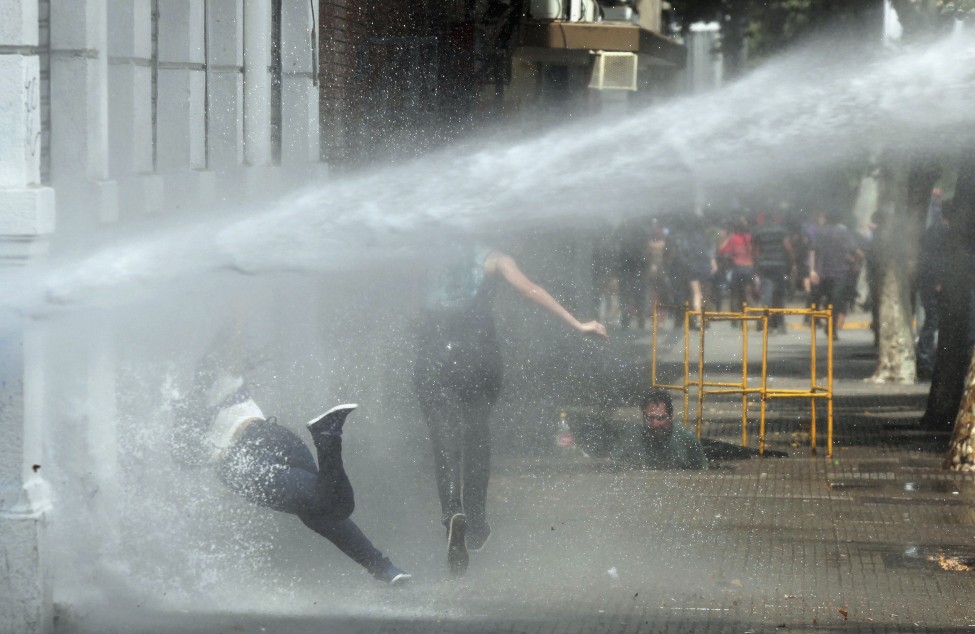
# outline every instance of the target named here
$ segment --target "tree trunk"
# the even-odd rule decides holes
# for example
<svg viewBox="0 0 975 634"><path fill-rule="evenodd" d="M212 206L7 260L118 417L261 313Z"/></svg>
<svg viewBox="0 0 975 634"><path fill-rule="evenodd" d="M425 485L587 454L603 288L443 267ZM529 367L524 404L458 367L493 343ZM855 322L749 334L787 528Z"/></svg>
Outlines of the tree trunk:
<svg viewBox="0 0 975 634"><path fill-rule="evenodd" d="M910 288L907 269L903 262L894 262L885 256L879 301L879 344L877 368L874 375L868 380L878 383L913 383L916 378L915 355L910 309Z"/></svg>
<svg viewBox="0 0 975 634"><path fill-rule="evenodd" d="M910 161L900 156L888 155L882 162L881 188L882 206L887 207L887 216L880 229L877 243L881 256L881 276L879 304L879 345L877 370L869 380L878 383L913 383L916 379L915 350L912 322L913 307L912 296L921 223L937 173L931 165L936 163L919 156Z"/></svg>
<svg viewBox="0 0 975 634"><path fill-rule="evenodd" d="M968 150L961 163L949 218L950 229L946 246L951 265L945 276L943 289L937 348L931 388L925 413L921 420L921 427L935 431L948 431L956 423L963 394L971 391L971 383L965 383L964 378L972 356L975 339L973 300L974 296L972 280L975 270L975 170L975 148Z"/></svg>
<svg viewBox="0 0 975 634"><path fill-rule="evenodd" d="M951 442L944 463L944 468L956 471L975 471L975 358L972 358L963 386L963 394L958 411Z"/></svg>
<svg viewBox="0 0 975 634"><path fill-rule="evenodd" d="M941 300L939 328L933 375L926 410L920 422L922 427L934 431L948 432L955 423L965 386L963 378L972 356L973 344L972 321L973 317L972 296L972 279L975 274L975 259L970 248L965 245L962 236L953 231L949 234L946 246L952 266L945 277ZM958 222L962 220L956 211Z"/></svg>

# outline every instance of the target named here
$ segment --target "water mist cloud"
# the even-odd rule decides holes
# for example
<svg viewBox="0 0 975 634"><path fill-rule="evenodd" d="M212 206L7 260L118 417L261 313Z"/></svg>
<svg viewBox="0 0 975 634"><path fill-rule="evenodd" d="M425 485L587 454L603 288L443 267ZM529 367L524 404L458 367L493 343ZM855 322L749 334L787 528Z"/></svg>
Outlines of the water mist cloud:
<svg viewBox="0 0 975 634"><path fill-rule="evenodd" d="M880 53L873 59L833 46L799 52L768 64L720 91L644 108L616 121L579 120L514 142L485 142L455 146L403 165L371 171L303 189L267 207L164 229L139 239L102 246L86 257L18 271L9 281L5 307L30 315L52 305L83 304L95 296L111 302L174 280L226 269L254 274L280 270L319 271L378 265L405 254L421 252L433 233L444 229L476 232L501 227L516 229L543 223L587 223L611 214L626 216L686 200L691 186L755 188L855 157L877 147L905 146L927 150L949 150L975 123L975 37L961 33L931 47Z"/></svg>

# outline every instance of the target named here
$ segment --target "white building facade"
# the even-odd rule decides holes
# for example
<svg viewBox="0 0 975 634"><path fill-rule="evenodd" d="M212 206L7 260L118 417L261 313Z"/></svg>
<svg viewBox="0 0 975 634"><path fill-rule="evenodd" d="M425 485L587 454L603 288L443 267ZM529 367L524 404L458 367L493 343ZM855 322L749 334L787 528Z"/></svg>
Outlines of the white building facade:
<svg viewBox="0 0 975 634"><path fill-rule="evenodd" d="M0 264L15 268L41 259L76 232L120 225L144 215L259 201L296 183L326 177L326 167L320 158L317 2L290 0L0 0ZM43 479L45 447L44 342L26 322L3 334L0 360L0 556L7 564L7 574L0 581L0 632L49 632L54 630L54 602L45 530L50 502ZM95 339L90 343L91 393L105 413L104 428L90 433L111 440L113 372L110 341Z"/></svg>

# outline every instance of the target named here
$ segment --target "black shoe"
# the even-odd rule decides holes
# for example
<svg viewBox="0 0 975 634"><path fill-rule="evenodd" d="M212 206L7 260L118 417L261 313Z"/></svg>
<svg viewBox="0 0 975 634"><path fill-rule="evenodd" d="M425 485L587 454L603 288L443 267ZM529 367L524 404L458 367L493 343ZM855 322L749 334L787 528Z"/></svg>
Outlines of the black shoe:
<svg viewBox="0 0 975 634"><path fill-rule="evenodd" d="M459 576L464 574L468 568L469 560L466 543L465 536L467 525L467 519L464 514L459 513L451 517L448 524L447 549L448 566L451 574L455 576Z"/></svg>
<svg viewBox="0 0 975 634"><path fill-rule="evenodd" d="M374 578L391 586L395 586L404 585L412 579L412 575L401 570L391 563L386 568L373 574Z"/></svg>
<svg viewBox="0 0 975 634"><path fill-rule="evenodd" d="M306 426L313 435L322 433L339 436L342 434L342 428L348 414L357 408L357 404L343 404L332 408L323 414L309 421Z"/></svg>
<svg viewBox="0 0 975 634"><path fill-rule="evenodd" d="M482 550L486 545L489 540L491 533L490 525L485 521L480 523L472 523L467 532L466 537L466 541L468 549L476 552Z"/></svg>

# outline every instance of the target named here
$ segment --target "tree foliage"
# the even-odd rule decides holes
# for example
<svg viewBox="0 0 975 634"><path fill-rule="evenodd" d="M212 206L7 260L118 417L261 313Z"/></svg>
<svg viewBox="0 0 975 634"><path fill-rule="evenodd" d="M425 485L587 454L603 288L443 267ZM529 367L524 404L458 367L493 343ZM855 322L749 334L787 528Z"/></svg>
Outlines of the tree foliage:
<svg viewBox="0 0 975 634"><path fill-rule="evenodd" d="M748 56L754 62L829 30L844 28L858 34L869 33L873 27L880 28L881 4L879 0L670 0L677 18L685 30L692 23L702 21L716 21L726 26L730 23L742 25ZM901 22L906 39L925 37L950 28L957 19L975 23L975 0L890 0Z"/></svg>

